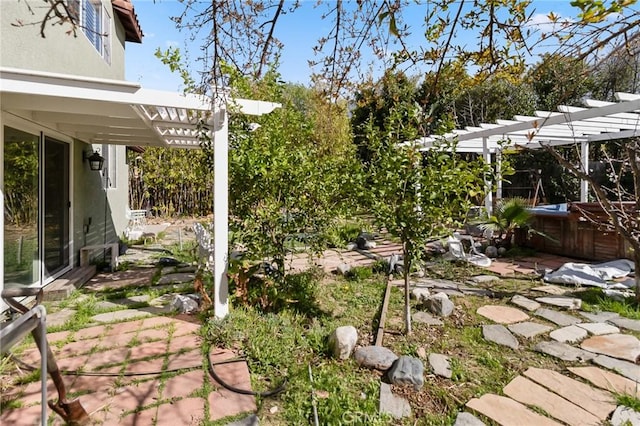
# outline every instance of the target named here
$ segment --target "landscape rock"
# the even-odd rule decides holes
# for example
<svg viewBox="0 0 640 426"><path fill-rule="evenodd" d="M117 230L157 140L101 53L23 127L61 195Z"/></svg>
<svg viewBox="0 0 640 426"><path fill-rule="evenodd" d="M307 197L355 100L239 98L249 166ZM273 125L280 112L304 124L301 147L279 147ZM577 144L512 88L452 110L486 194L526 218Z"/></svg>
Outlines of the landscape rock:
<svg viewBox="0 0 640 426"><path fill-rule="evenodd" d="M513 333L517 335L522 336L529 339L541 334L545 333L553 329L553 327L533 322L524 322L508 325L508 329Z"/></svg>
<svg viewBox="0 0 640 426"><path fill-rule="evenodd" d="M582 301L578 298L574 298L561 296L550 296L546 297L541 297L534 299L541 303L571 310L577 310L581 308Z"/></svg>
<svg viewBox="0 0 640 426"><path fill-rule="evenodd" d="M535 315L539 316L543 318L560 326L567 326L579 323L582 321L577 318L567 314L563 313L550 309L545 308L541 308L535 311Z"/></svg>
<svg viewBox="0 0 640 426"><path fill-rule="evenodd" d="M172 300L170 304L172 310L176 311L183 314L191 314L197 312L199 308L198 302L193 298L188 296L182 295L175 295Z"/></svg>
<svg viewBox="0 0 640 426"><path fill-rule="evenodd" d="M486 426L485 423L470 413L466 412L461 412L457 415L455 423L454 422L453 426Z"/></svg>
<svg viewBox="0 0 640 426"><path fill-rule="evenodd" d="M421 359L425 359L427 358L427 354L425 348L421 346L417 348L416 353Z"/></svg>
<svg viewBox="0 0 640 426"><path fill-rule="evenodd" d="M434 317L427 312L423 311L418 311L412 314L412 320L416 323L420 323L425 324L431 326L443 326L444 323L439 319Z"/></svg>
<svg viewBox="0 0 640 426"><path fill-rule="evenodd" d="M350 272L351 268L352 267L348 264L343 262L344 263L340 263L336 268L336 272L338 275L345 276Z"/></svg>
<svg viewBox="0 0 640 426"><path fill-rule="evenodd" d="M390 384L381 382L380 387L380 395L379 412L382 414L388 414L397 420L411 415L411 410L409 402L403 398L397 396L392 393Z"/></svg>
<svg viewBox="0 0 640 426"><path fill-rule="evenodd" d="M498 324L491 325L482 325L483 337L487 340L493 342L500 345L509 347L513 349L518 349L519 344L516 338L511 334L507 328L502 325Z"/></svg>
<svg viewBox="0 0 640 426"><path fill-rule="evenodd" d="M449 379L452 377L452 372L451 367L448 356L441 354L434 353L430 353L428 359L431 369L435 375L443 377Z"/></svg>
<svg viewBox="0 0 640 426"><path fill-rule="evenodd" d="M233 422L227 424L226 426L258 426L259 424L259 418L254 414L251 415L243 419L237 420Z"/></svg>
<svg viewBox="0 0 640 426"><path fill-rule="evenodd" d="M357 342L358 334L356 328L352 326L342 326L335 329L328 339L329 348L333 356L336 358L344 360L350 357Z"/></svg>
<svg viewBox="0 0 640 426"><path fill-rule="evenodd" d="M397 355L387 348L380 346L364 346L366 347L361 347L355 350L354 357L359 364L366 367L384 371L388 370L398 358Z"/></svg>
<svg viewBox="0 0 640 426"><path fill-rule="evenodd" d="M494 246L488 246L485 250L485 255L490 258L497 258L498 256L498 249Z"/></svg>
<svg viewBox="0 0 640 426"><path fill-rule="evenodd" d="M572 346L565 343L554 341L544 341L537 344L534 349L535 350L565 361L574 361L583 362L591 360L595 358L595 354Z"/></svg>
<svg viewBox="0 0 640 426"><path fill-rule="evenodd" d="M454 305L445 293L441 292L429 297L424 303L424 306L430 311L434 314L443 317L447 317L451 315L454 309Z"/></svg>
<svg viewBox="0 0 640 426"><path fill-rule="evenodd" d="M499 305L486 305L476 309L478 314L500 324L510 324L522 321L528 320L529 316L518 309Z"/></svg>
<svg viewBox="0 0 640 426"><path fill-rule="evenodd" d="M588 334L584 328L579 327L575 325L571 325L552 331L549 336L553 339L559 342L570 343L574 343L579 342L586 338Z"/></svg>
<svg viewBox="0 0 640 426"><path fill-rule="evenodd" d="M411 290L411 296L417 300L420 303L424 302L425 300L431 296L431 294L428 288L422 287L417 287Z"/></svg>
<svg viewBox="0 0 640 426"><path fill-rule="evenodd" d="M540 303L520 295L514 295L511 299L511 303L532 312L540 308L541 307Z"/></svg>
<svg viewBox="0 0 640 426"><path fill-rule="evenodd" d="M612 426L640 426L640 414L634 410L628 407L620 405L622 406L618 406L612 415L610 422Z"/></svg>
<svg viewBox="0 0 640 426"><path fill-rule="evenodd" d="M413 385L414 390L418 390L424 385L424 366L421 360L417 358L403 355L398 358L387 372L387 376L392 384L397 385Z"/></svg>

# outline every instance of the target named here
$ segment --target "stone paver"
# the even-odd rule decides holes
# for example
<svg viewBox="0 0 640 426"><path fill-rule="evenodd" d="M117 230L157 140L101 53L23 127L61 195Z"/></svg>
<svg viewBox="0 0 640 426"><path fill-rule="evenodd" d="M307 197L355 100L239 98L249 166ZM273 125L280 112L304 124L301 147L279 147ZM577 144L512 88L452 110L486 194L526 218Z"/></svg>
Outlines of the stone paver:
<svg viewBox="0 0 640 426"><path fill-rule="evenodd" d="M621 331L618 327L602 322L594 322L590 323L580 323L575 325L586 330L589 334L599 336L597 335L601 335L618 333Z"/></svg>
<svg viewBox="0 0 640 426"><path fill-rule="evenodd" d="M159 279L157 283L158 285L173 284L185 283L192 282L195 278L195 273L174 273L172 274L168 274L163 276Z"/></svg>
<svg viewBox="0 0 640 426"><path fill-rule="evenodd" d="M575 310L580 309L582 301L580 299L561 296L549 296L545 297L539 297L534 300L544 304L566 309L571 310Z"/></svg>
<svg viewBox="0 0 640 426"><path fill-rule="evenodd" d="M617 318L612 318L607 321L619 327L630 330L636 331L640 331L640 320L624 318L622 317L615 317Z"/></svg>
<svg viewBox="0 0 640 426"><path fill-rule="evenodd" d="M483 337L487 340L493 342L499 345L506 346L512 349L518 349L519 343L517 339L511 334L507 328L502 325L498 324L491 325L482 325Z"/></svg>
<svg viewBox="0 0 640 426"><path fill-rule="evenodd" d="M553 330L553 327L529 321L508 325L508 329L513 333L520 336L527 338L532 338L539 335L547 332Z"/></svg>
<svg viewBox="0 0 640 426"><path fill-rule="evenodd" d="M411 408L408 401L405 399L397 396L392 393L390 385L381 381L380 386L380 391L379 412L383 414L388 414L396 419L407 417L411 414Z"/></svg>
<svg viewBox="0 0 640 426"><path fill-rule="evenodd" d="M545 293L553 295L564 295L568 290L567 288L554 285L542 285L544 286L540 286L532 288L531 289L531 290Z"/></svg>
<svg viewBox="0 0 640 426"><path fill-rule="evenodd" d="M640 382L640 366L634 363L614 358L604 355L598 355L593 358L593 362L596 364L614 371L636 382Z"/></svg>
<svg viewBox="0 0 640 426"><path fill-rule="evenodd" d="M486 394L478 398L474 398L467 402L466 406L490 418L499 424L504 426L525 425L548 426L558 426L560 423L536 413L520 403L509 398L492 394Z"/></svg>
<svg viewBox="0 0 640 426"><path fill-rule="evenodd" d="M553 417L571 426L595 425L599 425L600 421L597 417L563 398L528 379L521 376L518 376L503 388L505 395L510 397L517 401L530 406L534 406L540 408Z"/></svg>
<svg viewBox="0 0 640 426"><path fill-rule="evenodd" d="M67 321L73 317L77 311L69 308L65 308L51 314L47 314L46 319L46 324L47 328L64 325Z"/></svg>
<svg viewBox="0 0 640 426"><path fill-rule="evenodd" d="M640 342L635 336L623 334L610 334L590 337L581 343L581 348L595 353L610 356L612 357L637 363L640 357Z"/></svg>
<svg viewBox="0 0 640 426"><path fill-rule="evenodd" d="M535 350L565 361L577 361L584 362L593 359L596 355L592 353L561 342L553 341L544 341L539 343L535 346Z"/></svg>
<svg viewBox="0 0 640 426"><path fill-rule="evenodd" d="M618 313L610 312L588 312L580 311L579 314L585 318L592 322L599 323L608 321L611 319L620 317Z"/></svg>
<svg viewBox="0 0 640 426"><path fill-rule="evenodd" d="M501 280L499 279L501 278L491 275L479 275L477 276L471 277L470 280L472 283L479 284L484 284L493 282Z"/></svg>
<svg viewBox="0 0 640 426"><path fill-rule="evenodd" d="M573 316L550 309L545 308L541 308L535 311L535 315L536 315L560 326L567 326L579 323L581 322L581 320Z"/></svg>
<svg viewBox="0 0 640 426"><path fill-rule="evenodd" d="M603 422L609 415L616 407L614 397L608 392L598 389L593 388L586 384L563 375L555 371L545 369L533 368L529 368L524 373L525 376L559 395L594 415Z"/></svg>
<svg viewBox="0 0 640 426"><path fill-rule="evenodd" d="M587 330L576 325L572 325L553 330L549 335L552 339L559 342L570 343L576 343L581 341L588 336Z"/></svg>
<svg viewBox="0 0 640 426"><path fill-rule="evenodd" d="M522 308L532 312L540 308L541 307L540 303L523 296L519 295L514 295L511 299L511 303Z"/></svg>
<svg viewBox="0 0 640 426"><path fill-rule="evenodd" d="M204 417L205 401L203 398L186 398L170 404L163 404L158 407L156 417L156 426L178 426L176 425L194 426L203 424Z"/></svg>
<svg viewBox="0 0 640 426"><path fill-rule="evenodd" d="M587 367L569 367L568 370L574 374L588 381L594 385L603 389L614 393L631 395L632 397L640 398L640 388L637 383L627 378L612 372L596 367L591 366Z"/></svg>
<svg viewBox="0 0 640 426"><path fill-rule="evenodd" d="M96 315L91 318L94 321L105 323L111 322L122 321L126 321L131 319L143 317L152 315L151 313L146 311L134 309L125 309L127 310L122 310L105 313Z"/></svg>
<svg viewBox="0 0 640 426"><path fill-rule="evenodd" d="M486 305L477 309L478 314L500 324L510 324L528 320L530 316L518 309L499 305Z"/></svg>

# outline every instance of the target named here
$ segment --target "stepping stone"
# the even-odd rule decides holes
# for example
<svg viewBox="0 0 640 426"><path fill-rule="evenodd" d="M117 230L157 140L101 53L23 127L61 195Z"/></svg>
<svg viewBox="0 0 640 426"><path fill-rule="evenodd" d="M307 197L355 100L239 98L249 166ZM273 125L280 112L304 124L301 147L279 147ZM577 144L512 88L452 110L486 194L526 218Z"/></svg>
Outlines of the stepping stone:
<svg viewBox="0 0 640 426"><path fill-rule="evenodd" d="M615 371L619 374L632 380L636 382L640 382L640 366L630 362L614 358L604 355L598 355L593 358L594 363L601 366Z"/></svg>
<svg viewBox="0 0 640 426"><path fill-rule="evenodd" d="M480 284L488 283L498 281L500 280L500 278L492 275L480 275L472 277L469 281L473 283Z"/></svg>
<svg viewBox="0 0 640 426"><path fill-rule="evenodd" d="M596 367L589 366L591 367L569 367L568 370L574 374L588 381L594 385L610 392L620 394L626 394L638 398L640 397L640 389L637 383L627 378L612 372Z"/></svg>
<svg viewBox="0 0 640 426"><path fill-rule="evenodd" d="M624 426L629 425L633 426L640 425L640 414L634 410L628 407L624 406L618 406L614 412L611 418L610 422L612 426Z"/></svg>
<svg viewBox="0 0 640 426"><path fill-rule="evenodd" d="M540 303L520 295L514 295L511 300L511 304L512 303L522 308L532 312L540 308L541 307Z"/></svg>
<svg viewBox="0 0 640 426"><path fill-rule="evenodd" d="M423 278L415 285L423 287L441 289L450 289L457 290L459 286L459 283L450 280L440 279L435 279Z"/></svg>
<svg viewBox="0 0 640 426"><path fill-rule="evenodd" d="M640 342L635 336L623 334L612 334L608 335L594 336L580 343L581 348L598 354L607 355L616 358L629 361L634 363L638 363L640 356Z"/></svg>
<svg viewBox="0 0 640 426"><path fill-rule="evenodd" d="M566 327L560 328L551 332L549 336L553 339L559 342L568 343L576 343L581 341L587 338L588 334L586 330L575 325L571 325Z"/></svg>
<svg viewBox="0 0 640 426"><path fill-rule="evenodd" d="M513 349L518 349L519 345L517 340L509 331L509 330L502 325L498 324L494 325L482 325L483 337L487 340L496 343L496 344L509 347Z"/></svg>
<svg viewBox="0 0 640 426"><path fill-rule="evenodd" d="M593 388L586 384L563 375L555 371L545 369L533 368L529 368L524 373L525 376L559 395L594 415L601 421L606 420L611 412L616 408L615 401L611 393L598 389Z"/></svg>
<svg viewBox="0 0 640 426"><path fill-rule="evenodd" d="M561 424L549 418L536 413L520 403L509 398L493 394L486 394L478 398L474 398L467 402L466 406L488 417L503 426L518 425L556 426Z"/></svg>
<svg viewBox="0 0 640 426"><path fill-rule="evenodd" d="M186 283L194 281L195 277L195 273L174 273L168 274L163 276L158 280L157 285L162 285L176 283Z"/></svg>
<svg viewBox="0 0 640 426"><path fill-rule="evenodd" d="M596 355L592 353L572 346L564 343L553 341L544 341L537 344L534 349L535 350L565 361L577 361L581 362L588 361L596 357Z"/></svg>
<svg viewBox="0 0 640 426"><path fill-rule="evenodd" d="M460 287L460 292L461 290L464 295L471 295L481 297L493 297L494 293L493 291L481 288Z"/></svg>
<svg viewBox="0 0 640 426"><path fill-rule="evenodd" d="M441 354L434 353L430 353L428 359L431 369L435 375L450 379L452 376L452 372L448 356Z"/></svg>
<svg viewBox="0 0 640 426"><path fill-rule="evenodd" d="M47 328L64 325L69 319L73 318L76 312L77 311L72 309L66 308L62 309L62 310L46 315L46 324Z"/></svg>
<svg viewBox="0 0 640 426"><path fill-rule="evenodd" d="M532 381L522 376L518 376L503 388L504 394L521 403L541 409L551 416L569 425L574 426L591 425L595 426L600 424L599 419L591 413L572 403Z"/></svg>
<svg viewBox="0 0 640 426"><path fill-rule="evenodd" d="M612 323L617 326L626 329L636 331L640 331L640 320L630 319L622 317L613 318L608 320L607 321Z"/></svg>
<svg viewBox="0 0 640 426"><path fill-rule="evenodd" d="M391 386L388 383L380 382L380 391L379 412L382 414L388 414L397 420L411 415L411 408L408 401L401 397L394 395L391 390Z"/></svg>
<svg viewBox="0 0 640 426"><path fill-rule="evenodd" d="M109 322L119 322L137 318L151 316L151 313L143 310L131 309L125 309L127 310L122 310L100 314L96 315L91 318L94 321L106 323Z"/></svg>
<svg viewBox="0 0 640 426"><path fill-rule="evenodd" d="M486 305L478 308L477 313L499 324L510 324L528 320L529 316L518 309L497 305Z"/></svg>
<svg viewBox="0 0 640 426"><path fill-rule="evenodd" d="M424 324L431 326L443 326L444 323L439 319L424 311L418 311L412 314L412 319L415 323L419 323Z"/></svg>
<svg viewBox="0 0 640 426"><path fill-rule="evenodd" d="M612 312L599 312L595 313L580 311L579 314L590 321L595 323L606 322L612 319L619 317L619 314Z"/></svg>
<svg viewBox="0 0 640 426"><path fill-rule="evenodd" d="M459 412L456 418L456 420L453 426L486 426L486 424L476 417L470 413L466 412Z"/></svg>
<svg viewBox="0 0 640 426"><path fill-rule="evenodd" d="M580 323L575 325L586 330L589 334L594 335L601 335L619 333L620 329L612 325L602 322L594 322L590 323Z"/></svg>
<svg viewBox="0 0 640 426"><path fill-rule="evenodd" d="M569 290L566 288L561 287L554 285L543 285L545 286L541 286L530 289L532 290L537 291L549 294L556 295L563 295Z"/></svg>
<svg viewBox="0 0 640 426"><path fill-rule="evenodd" d="M519 323L508 325L508 329L515 334L529 339L541 334L545 333L553 329L553 327L537 323L527 321Z"/></svg>
<svg viewBox="0 0 640 426"><path fill-rule="evenodd" d="M568 326L582 322L578 318L553 310L545 308L541 308L535 311L535 315L539 316L543 318L560 326Z"/></svg>
<svg viewBox="0 0 640 426"><path fill-rule="evenodd" d="M571 310L575 310L580 309L582 301L580 299L567 297L555 296L551 296L547 297L539 297L535 299L537 301L541 303Z"/></svg>

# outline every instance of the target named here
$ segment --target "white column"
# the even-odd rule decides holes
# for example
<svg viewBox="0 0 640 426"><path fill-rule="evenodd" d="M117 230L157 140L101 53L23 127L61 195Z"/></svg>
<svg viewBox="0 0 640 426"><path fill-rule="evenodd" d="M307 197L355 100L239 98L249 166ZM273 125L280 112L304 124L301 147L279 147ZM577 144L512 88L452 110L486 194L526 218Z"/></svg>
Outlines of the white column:
<svg viewBox="0 0 640 426"><path fill-rule="evenodd" d="M502 150L499 148L496 152L496 176L497 180L496 199L498 200L502 199L502 194L503 184L501 171L502 163Z"/></svg>
<svg viewBox="0 0 640 426"><path fill-rule="evenodd" d="M488 178L485 182L486 197L485 198L485 208L488 214L492 214L493 197L492 190L492 182ZM484 160L490 168L492 163L491 160L491 153L488 146L488 138L484 136L483 141L483 156Z"/></svg>
<svg viewBox="0 0 640 426"><path fill-rule="evenodd" d="M589 175L589 142L584 140L581 144L581 160L582 170L585 174ZM589 184L587 180L581 178L580 187L580 202L588 202Z"/></svg>
<svg viewBox="0 0 640 426"><path fill-rule="evenodd" d="M214 313L217 318L225 318L229 312L228 299L228 282L227 275L228 245L228 119L225 101L218 101L215 106L214 113L214 126L215 130L214 139L214 271L213 275L214 285Z"/></svg>

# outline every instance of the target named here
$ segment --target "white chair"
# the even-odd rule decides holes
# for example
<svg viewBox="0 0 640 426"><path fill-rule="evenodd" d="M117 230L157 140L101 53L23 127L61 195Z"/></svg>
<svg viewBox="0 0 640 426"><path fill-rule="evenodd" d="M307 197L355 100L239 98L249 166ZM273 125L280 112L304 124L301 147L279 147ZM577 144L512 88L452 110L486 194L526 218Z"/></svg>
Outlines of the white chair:
<svg viewBox="0 0 640 426"><path fill-rule="evenodd" d="M452 234L454 235L447 238L447 245L449 250L443 257L449 260L462 260L481 267L486 267L490 266L492 262L490 258L484 254L480 253L475 246L475 242L470 235L460 235L457 231ZM466 252L462 240L468 240L470 243L470 248L468 253Z"/></svg>
<svg viewBox="0 0 640 426"><path fill-rule="evenodd" d="M204 259L205 266L208 270L213 271L214 259L214 246L211 234L209 230L199 222L197 222L193 225L193 229L196 237L196 241L198 245L197 249L198 257L200 260Z"/></svg>
<svg viewBox="0 0 640 426"><path fill-rule="evenodd" d="M136 240L142 236L144 232L144 227L146 223L147 210L131 210L127 208L126 213L126 217L129 221L127 226L124 232L126 237L132 240Z"/></svg>

